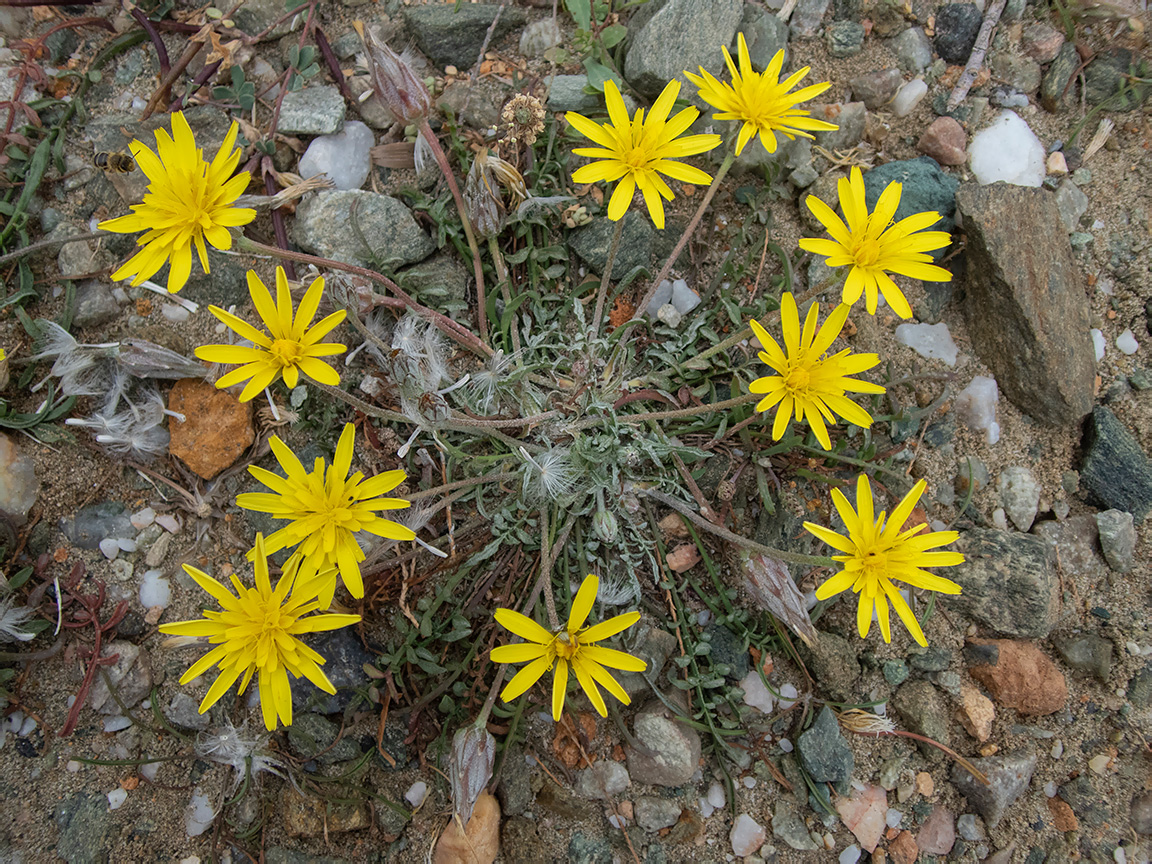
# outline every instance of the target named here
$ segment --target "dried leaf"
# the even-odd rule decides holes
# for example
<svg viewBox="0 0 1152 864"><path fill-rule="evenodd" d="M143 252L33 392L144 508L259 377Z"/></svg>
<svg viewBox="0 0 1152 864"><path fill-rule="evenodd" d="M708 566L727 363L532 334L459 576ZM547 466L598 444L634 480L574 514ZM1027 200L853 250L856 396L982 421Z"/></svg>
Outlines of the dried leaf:
<svg viewBox="0 0 1152 864"><path fill-rule="evenodd" d="M746 589L756 602L791 629L810 647L815 644L817 634L808 614L804 598L796 586L785 563L764 554L742 550L739 554Z"/></svg>

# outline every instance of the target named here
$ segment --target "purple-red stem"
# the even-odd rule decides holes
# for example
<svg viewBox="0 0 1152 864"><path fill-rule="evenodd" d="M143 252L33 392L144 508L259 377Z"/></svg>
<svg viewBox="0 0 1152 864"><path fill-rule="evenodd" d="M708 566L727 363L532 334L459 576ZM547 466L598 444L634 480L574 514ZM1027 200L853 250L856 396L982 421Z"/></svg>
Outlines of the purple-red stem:
<svg viewBox="0 0 1152 864"><path fill-rule="evenodd" d="M283 215L277 207L270 211L278 247L285 251L290 251L288 241L287 233ZM277 190L271 171L270 157L265 156L262 162L266 192L270 196L275 195ZM292 260L284 260L286 274L290 280L295 281L297 277Z"/></svg>
<svg viewBox="0 0 1152 864"><path fill-rule="evenodd" d="M170 62L166 48L160 35L153 23L148 18L138 7L133 7L130 13L140 26L144 29L156 50L162 76L167 75L170 70Z"/></svg>
<svg viewBox="0 0 1152 864"><path fill-rule="evenodd" d="M192 96L215 75L222 62L218 60L200 69L201 70L193 80L183 96L177 98L169 105L168 114L180 109L184 101Z"/></svg>

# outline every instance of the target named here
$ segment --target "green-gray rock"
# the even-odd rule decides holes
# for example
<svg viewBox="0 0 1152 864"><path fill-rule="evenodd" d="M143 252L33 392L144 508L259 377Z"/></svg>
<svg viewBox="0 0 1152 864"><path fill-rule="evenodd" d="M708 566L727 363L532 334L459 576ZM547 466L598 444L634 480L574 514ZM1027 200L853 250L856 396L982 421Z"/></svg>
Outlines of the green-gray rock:
<svg viewBox="0 0 1152 864"><path fill-rule="evenodd" d="M939 672L947 669L951 661L951 652L944 648L937 646L932 646L921 652L911 654L909 658L910 665L916 670L928 672Z"/></svg>
<svg viewBox="0 0 1152 864"><path fill-rule="evenodd" d="M830 55L836 58L846 58L859 53L862 49L865 36L865 29L859 22L848 20L842 20L831 23L825 30L825 39Z"/></svg>
<svg viewBox="0 0 1152 864"><path fill-rule="evenodd" d="M916 680L904 684L896 693L891 702L893 708L908 730L932 739L947 746L950 740L949 727L949 709L946 701L933 685L926 681ZM933 760L942 755L938 749L921 744L922 752Z"/></svg>
<svg viewBox="0 0 1152 864"><path fill-rule="evenodd" d="M347 104L336 85L313 85L300 90L285 94L280 111L278 130L286 134L326 135L338 132L343 126Z"/></svg>
<svg viewBox="0 0 1152 864"><path fill-rule="evenodd" d="M886 681L892 686L898 686L904 682L908 677L910 673L908 668L904 661L896 659L883 662L882 671Z"/></svg>
<svg viewBox="0 0 1152 864"><path fill-rule="evenodd" d="M288 742L291 749L298 755L306 760L314 759L321 764L329 764L356 759L361 755L361 749L357 741L346 736L337 741L339 726L315 713L305 712L296 716L293 723L288 729Z"/></svg>
<svg viewBox="0 0 1152 864"><path fill-rule="evenodd" d="M610 864L613 860L612 849L608 843L600 839L588 837L578 830L572 836L569 842L567 852L569 864Z"/></svg>
<svg viewBox="0 0 1152 864"><path fill-rule="evenodd" d="M1152 706L1152 663L1147 663L1144 667L1136 672L1128 682L1127 698L1135 708L1143 709Z"/></svg>
<svg viewBox="0 0 1152 864"><path fill-rule="evenodd" d="M624 68L625 77L639 92L650 98L657 97L671 79L686 83L683 72L687 70L697 73L700 66L719 76L725 66L717 46L730 44L743 17L744 0L650 0L634 14L629 24L629 39ZM695 86L689 86L681 91L681 98L695 98Z"/></svg>
<svg viewBox="0 0 1152 864"><path fill-rule="evenodd" d="M434 242L418 225L407 207L399 200L386 195L362 190L322 190L306 197L298 206L293 231L296 242L308 252L350 264L387 269L423 260L435 250Z"/></svg>
<svg viewBox="0 0 1152 864"><path fill-rule="evenodd" d="M56 806L54 816L60 834L55 849L55 856L71 864L102 864L108 860L106 844L111 826L107 799L100 793L79 792Z"/></svg>
<svg viewBox="0 0 1152 864"><path fill-rule="evenodd" d="M797 812L793 803L788 799L782 796L777 798L772 823L773 835L786 843L792 848L799 851L813 851L819 848L812 839L808 830Z"/></svg>
<svg viewBox="0 0 1152 864"><path fill-rule="evenodd" d="M1055 647L1065 663L1074 669L1091 674L1103 682L1107 682L1110 675L1113 658L1113 645L1108 639L1092 634L1079 634L1055 640Z"/></svg>
<svg viewBox="0 0 1152 864"><path fill-rule="evenodd" d="M1148 96L1148 85L1132 81L1133 74L1136 78L1147 77L1148 65L1144 60L1137 61L1130 50L1123 48L1113 48L1101 52L1085 69L1084 92L1086 102L1093 105L1108 101L1109 109L1115 111L1130 111L1140 106Z"/></svg>
<svg viewBox="0 0 1152 864"><path fill-rule="evenodd" d="M932 211L940 213L942 217L930 230L950 232L954 226L953 216L956 208L956 193L960 182L944 172L932 158L924 156L914 159L889 162L864 174L865 199L870 212L875 206L881 193L893 182L901 182L902 188L899 207L892 218L897 221L917 213Z"/></svg>
<svg viewBox="0 0 1152 864"><path fill-rule="evenodd" d="M655 231L647 215L632 210L623 217L624 225L618 252L612 268L611 279L618 280L638 266L651 268L651 249ZM574 230L570 235L570 247L594 274L602 274L607 264L608 251L616 224L607 218L599 218L586 226Z"/></svg>
<svg viewBox="0 0 1152 864"><path fill-rule="evenodd" d="M1080 472L1081 487L1088 490L1092 498L1106 507L1131 513L1135 521L1140 522L1152 511L1152 468L1138 441L1120 422L1108 408L1098 406L1093 411L1091 419L1087 425L1083 443L1083 462Z"/></svg>
<svg viewBox="0 0 1152 864"><path fill-rule="evenodd" d="M829 706L825 705L810 728L798 736L797 749L801 763L812 779L818 783L826 782L841 783L850 779L854 763L854 754L843 737L835 714Z"/></svg>
<svg viewBox="0 0 1152 864"><path fill-rule="evenodd" d="M1053 113L1066 109L1075 98L1075 87L1069 85L1075 72L1079 66L1080 58L1073 43L1067 42L1060 48L1056 57L1049 66L1042 79L1040 91L1040 102L1045 109Z"/></svg>
<svg viewBox="0 0 1152 864"><path fill-rule="evenodd" d="M807 667L819 684L823 688L837 700L848 700L853 694L853 686L861 675L857 656L857 648L845 638L834 633L818 630L819 637L811 648L803 649L803 658Z"/></svg>
<svg viewBox="0 0 1152 864"><path fill-rule="evenodd" d="M1009 806L1027 789L1037 762L1035 753L1014 752L985 758L970 759L971 763L986 776L989 784L985 785L960 765L954 766L951 777L952 782L967 799L972 808L983 818L988 828L995 828L1004 816Z"/></svg>
<svg viewBox="0 0 1152 864"><path fill-rule="evenodd" d="M395 275L395 281L423 304L454 317L467 314L470 309L468 289L473 273L451 252L446 250L435 254L423 261L398 271Z"/></svg>
<svg viewBox="0 0 1152 864"><path fill-rule="evenodd" d="M1037 537L992 529L974 529L962 533L955 549L965 555L965 562L949 569L948 576L962 587L962 593L950 601L950 609L970 617L1003 635L1015 638L1044 639L1056 624L1060 611L1060 586L1054 547Z"/></svg>
<svg viewBox="0 0 1152 864"><path fill-rule="evenodd" d="M463 71L471 68L477 61L481 47L497 13L502 6L487 4L432 4L404 9L404 18L421 51L434 63L441 67L452 65ZM512 30L523 26L527 19L525 10L510 4L504 4L489 45L493 48L499 39Z"/></svg>

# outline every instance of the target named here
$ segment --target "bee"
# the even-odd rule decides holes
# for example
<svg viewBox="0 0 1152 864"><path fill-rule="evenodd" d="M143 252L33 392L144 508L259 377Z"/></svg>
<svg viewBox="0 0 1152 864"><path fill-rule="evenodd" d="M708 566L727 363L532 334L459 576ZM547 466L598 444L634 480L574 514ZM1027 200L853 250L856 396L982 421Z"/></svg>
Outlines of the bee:
<svg viewBox="0 0 1152 864"><path fill-rule="evenodd" d="M124 152L97 152L93 157L92 161L95 166L111 174L129 174L137 168L132 156Z"/></svg>

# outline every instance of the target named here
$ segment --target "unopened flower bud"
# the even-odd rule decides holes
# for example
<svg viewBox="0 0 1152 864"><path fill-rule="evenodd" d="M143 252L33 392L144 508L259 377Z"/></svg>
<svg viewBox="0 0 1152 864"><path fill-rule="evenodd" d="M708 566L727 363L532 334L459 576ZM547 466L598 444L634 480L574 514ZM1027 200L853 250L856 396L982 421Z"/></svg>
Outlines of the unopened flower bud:
<svg viewBox="0 0 1152 864"><path fill-rule="evenodd" d="M593 529L596 534L603 542L611 544L615 541L618 533L618 521L614 515L609 510L601 508L597 510L592 521Z"/></svg>
<svg viewBox="0 0 1152 864"><path fill-rule="evenodd" d="M402 123L409 124L419 124L431 111L431 98L427 88L408 63L388 47L386 43L375 36L358 21L354 25L365 46L373 88L379 98Z"/></svg>
<svg viewBox="0 0 1152 864"><path fill-rule="evenodd" d="M448 768L453 806L463 824L467 824L476 801L492 777L495 753L495 739L483 726L475 724L456 731L453 739Z"/></svg>

